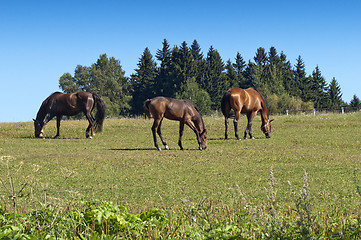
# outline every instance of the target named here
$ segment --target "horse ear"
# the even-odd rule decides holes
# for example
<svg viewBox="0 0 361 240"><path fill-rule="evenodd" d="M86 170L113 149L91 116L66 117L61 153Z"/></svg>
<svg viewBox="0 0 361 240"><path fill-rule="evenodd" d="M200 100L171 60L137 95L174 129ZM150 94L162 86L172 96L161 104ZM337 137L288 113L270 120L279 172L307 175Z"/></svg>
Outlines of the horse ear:
<svg viewBox="0 0 361 240"><path fill-rule="evenodd" d="M36 122L36 121L33 117L33 121Z"/></svg>
<svg viewBox="0 0 361 240"><path fill-rule="evenodd" d="M273 119L268 122L270 123L275 120Z"/></svg>

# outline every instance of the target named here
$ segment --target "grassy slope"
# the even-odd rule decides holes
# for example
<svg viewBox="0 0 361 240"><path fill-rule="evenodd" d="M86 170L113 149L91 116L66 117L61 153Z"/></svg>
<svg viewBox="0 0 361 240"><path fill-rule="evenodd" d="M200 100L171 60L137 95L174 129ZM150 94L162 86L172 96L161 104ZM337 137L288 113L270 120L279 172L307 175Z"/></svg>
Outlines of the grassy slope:
<svg viewBox="0 0 361 240"><path fill-rule="evenodd" d="M204 119L208 132L208 148L204 151L198 151L194 133L186 127L183 139L184 152L177 147L178 131L178 123L165 120L162 129L163 135L167 140L170 150L158 152L154 149L150 128L153 121L141 119L106 120L103 133L97 135L92 139L85 139L85 129L88 124L84 121L62 121L61 139L33 139L33 123L0 123L0 174L2 179L6 179L7 173L6 163L9 162L10 173L16 184L16 189L20 189L20 184L28 181L29 185L24 189L28 194L31 188L39 199L43 199L43 189L47 192L51 200L66 201L73 199L97 199L108 200L135 210L142 210L151 207L167 208L181 205L181 199L199 200L205 197L226 202L232 202L237 194L235 187L237 183L249 202L258 203L266 200L265 190L272 165L276 179L277 197L280 204L284 205L290 201L289 180L295 189L301 189L304 169L307 173L314 204L321 211L331 207L351 209L361 201L355 190L353 170L361 167L361 140L360 135L361 113L356 114L308 116L275 116L275 120L272 124L272 139L266 139L260 130L260 117L254 119L253 130L256 140L223 140L224 134L223 118L217 117ZM55 120L47 125L45 136L50 137L55 135ZM240 122L242 133L246 124L244 115ZM5 194L5 186L0 186L0 195ZM229 136L234 136L232 126Z"/></svg>

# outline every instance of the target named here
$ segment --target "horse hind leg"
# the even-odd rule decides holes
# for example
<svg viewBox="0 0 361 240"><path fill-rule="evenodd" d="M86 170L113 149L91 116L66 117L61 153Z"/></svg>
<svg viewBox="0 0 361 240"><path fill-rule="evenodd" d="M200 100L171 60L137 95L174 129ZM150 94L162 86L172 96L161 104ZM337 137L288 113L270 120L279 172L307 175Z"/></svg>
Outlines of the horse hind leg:
<svg viewBox="0 0 361 240"><path fill-rule="evenodd" d="M257 112L253 112L249 114L247 114L248 123L246 129L244 133L244 139L247 139L247 132L248 134L250 138L250 139L254 139L254 136L252 134L252 130L251 130L253 118L256 116Z"/></svg>
<svg viewBox="0 0 361 240"><path fill-rule="evenodd" d="M233 123L234 123L235 137L238 139L236 140L240 140L238 132L238 121L240 117L240 112L238 111L235 112L235 117Z"/></svg>
<svg viewBox="0 0 361 240"><path fill-rule="evenodd" d="M94 119L91 115L92 114L88 113L86 115L87 121L88 119L89 124L86 130L86 138L92 139L92 138L94 135L94 124L95 120ZM89 136L89 132L91 133Z"/></svg>
<svg viewBox="0 0 361 240"><path fill-rule="evenodd" d="M184 130L184 123L182 122L180 122L179 135L178 146L179 146L182 151L183 149L182 142L182 138Z"/></svg>
<svg viewBox="0 0 361 240"><path fill-rule="evenodd" d="M60 135L60 124L62 116L57 116L56 119L57 133L55 137L54 135L54 138L58 138Z"/></svg>
<svg viewBox="0 0 361 240"><path fill-rule="evenodd" d="M225 117L225 138L227 141L228 137L228 129L229 121L228 117Z"/></svg>

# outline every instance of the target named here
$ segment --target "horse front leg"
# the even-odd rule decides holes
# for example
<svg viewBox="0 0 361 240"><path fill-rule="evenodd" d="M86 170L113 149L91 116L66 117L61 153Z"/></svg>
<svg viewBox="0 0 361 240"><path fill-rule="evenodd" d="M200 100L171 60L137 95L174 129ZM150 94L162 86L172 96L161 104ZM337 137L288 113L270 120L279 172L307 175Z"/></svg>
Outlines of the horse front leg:
<svg viewBox="0 0 361 240"><path fill-rule="evenodd" d="M161 127L163 119L162 119L159 124L157 131L158 134L166 150L169 150L169 147L168 147L166 142L164 138L162 136L161 131Z"/></svg>
<svg viewBox="0 0 361 240"><path fill-rule="evenodd" d="M194 132L196 134L196 138L198 142L199 146L199 150L203 150L201 143L200 136L199 132L193 123L194 122L188 121L186 122L185 122Z"/></svg>
<svg viewBox="0 0 361 240"><path fill-rule="evenodd" d="M159 148L157 140L156 132L157 132L160 120L158 119L154 119L154 120L151 130L152 130L154 145L157 149L157 150L161 151L161 148Z"/></svg>
<svg viewBox="0 0 361 240"><path fill-rule="evenodd" d="M55 117L55 113L54 112L50 112L47 118L44 120L43 125L40 131L39 137L44 138L44 130L47 123ZM60 124L59 122L59 126L60 128ZM56 137L55 135L54 139Z"/></svg>
<svg viewBox="0 0 361 240"><path fill-rule="evenodd" d="M235 117L233 123L234 123L235 137L238 139L236 140L240 140L238 132L238 121L240 117L240 112L237 111L235 114Z"/></svg>
<svg viewBox="0 0 361 240"><path fill-rule="evenodd" d="M179 135L179 139L178 144L181 150L183 150L182 143L182 138L184 130L184 122L180 122Z"/></svg>

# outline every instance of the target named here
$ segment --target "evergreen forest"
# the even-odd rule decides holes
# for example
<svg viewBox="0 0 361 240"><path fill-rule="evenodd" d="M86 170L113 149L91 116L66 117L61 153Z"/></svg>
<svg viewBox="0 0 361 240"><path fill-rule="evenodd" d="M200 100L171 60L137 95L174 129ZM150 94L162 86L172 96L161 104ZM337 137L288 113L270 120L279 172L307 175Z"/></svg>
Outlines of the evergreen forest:
<svg viewBox="0 0 361 240"><path fill-rule="evenodd" d="M227 89L234 87L248 88L255 87L263 94L268 103L270 113L280 113L286 110L336 109L343 107L361 108L360 100L355 94L349 104L342 100L342 91L335 77L328 84L322 75L319 66L316 66L311 75L306 74L305 64L301 56L297 57L296 64L292 65L283 51L279 52L272 46L268 51L261 46L257 49L254 57L247 62L238 51L235 55L235 59L224 62L219 52L212 45L205 56L198 43L195 39L190 46L184 41L181 45L172 47L165 38L161 48L156 51L154 57L147 47L140 57L134 73L127 77L121 66L120 61L105 54L100 55L98 60L90 66L77 65L73 75L66 73L59 78L59 85L62 90L67 93L79 91L86 91L96 93L101 96L106 104L108 117L129 116L143 115L143 103L146 99L158 96L163 96L190 100L206 115L219 110L222 96Z"/></svg>

